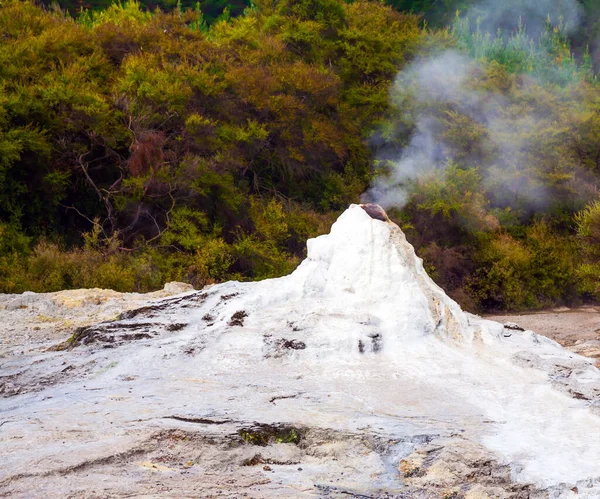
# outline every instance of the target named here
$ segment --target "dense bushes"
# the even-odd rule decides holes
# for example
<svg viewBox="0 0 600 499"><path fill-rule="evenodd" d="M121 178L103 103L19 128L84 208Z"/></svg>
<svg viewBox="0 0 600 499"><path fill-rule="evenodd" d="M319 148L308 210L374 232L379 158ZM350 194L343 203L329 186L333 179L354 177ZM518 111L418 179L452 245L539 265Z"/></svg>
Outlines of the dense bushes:
<svg viewBox="0 0 600 499"><path fill-rule="evenodd" d="M197 224L198 212L183 210L177 213L169 229L160 239L161 244L147 244L133 248L124 248L118 233L106 239L99 224L83 236L83 245L69 248L43 239L32 246L29 238L5 225L0 225L0 280L2 292L15 293L26 291L47 292L64 289L97 287L126 291L144 292L162 288L165 282L176 280L188 282L199 288L212 283L229 279L261 279L288 274L297 266L307 238L325 232L332 221L331 216L294 208L284 209L282 203L272 199L266 206L260 198L249 198L249 210L255 226L252 234L240 231L229 244L215 227L211 233L200 232Z"/></svg>
<svg viewBox="0 0 600 499"><path fill-rule="evenodd" d="M104 10L86 12L76 20L57 11L46 11L28 2L8 0L0 4L0 217L7 240L2 246L1 292L108 284L119 289L151 289L167 278L185 279L198 284L228 278L263 278L288 272L303 254L306 238L325 230L337 212L359 196L369 181L369 151L364 138L385 109L388 84L398 68L410 57L420 37L417 18L398 13L380 4L305 1L260 2L244 16L204 26L195 10L149 13L134 2L113 5ZM94 233L99 243L81 250L84 233Z"/></svg>
<svg viewBox="0 0 600 499"><path fill-rule="evenodd" d="M572 302L577 297L577 283L575 272L574 243L572 239L558 235L542 221L527 228L524 239L520 240L504 233L491 237L482 237L476 257L477 270L466 281L467 294L473 297L483 307L489 309L505 308L509 309L538 308L566 301Z"/></svg>

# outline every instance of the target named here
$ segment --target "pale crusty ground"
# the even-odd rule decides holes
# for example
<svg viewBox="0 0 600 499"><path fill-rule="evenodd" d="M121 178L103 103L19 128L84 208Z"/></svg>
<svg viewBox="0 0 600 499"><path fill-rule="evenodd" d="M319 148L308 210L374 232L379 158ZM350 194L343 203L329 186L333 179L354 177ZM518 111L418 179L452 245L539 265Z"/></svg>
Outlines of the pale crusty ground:
<svg viewBox="0 0 600 499"><path fill-rule="evenodd" d="M545 498L546 494L530 485L513 483L508 466L493 460L491 454L480 446L460 436L430 442L427 436L417 436L415 440L399 441L386 437L380 441L366 433L353 433L314 429L306 430L301 448L291 444L274 444L264 447L245 445L237 437L241 427L250 423L225 420L211 424L211 419L181 420L157 417L149 426L127 428L123 435L123 427L114 424L98 452L94 438L81 453L81 435L92 430L93 424L82 425L77 419L74 429L46 429L43 433L45 439L55 438L59 444L69 440L67 457L78 464L60 467L46 458L33 465L24 465L21 473L0 477L0 497L23 498L35 497L108 498L116 497L181 498L251 497L258 498L341 497L420 499L436 499L448 496L469 484L467 499L480 499L492 497L487 493L498 492L498 497L518 497ZM147 305L149 301L188 291L192 288L182 283L168 283L163 290L148 294L120 293L110 290L92 289L72 290L44 294L0 295L0 401L2 394L2 378L11 378L3 369L19 356L36 358L50 347L64 341L79 327L116 319L120 313ZM343 483L356 475L356 460L360 458L362 478L382 459L386 462L400 452L408 454L401 464L399 479L404 478L402 492L366 495ZM3 434L5 458L23 454L7 446L22 441L23 434L13 419L3 417L0 409L0 430ZM105 404L91 407L87 414L107 412ZM293 401L296 396L285 393L280 399ZM132 394L131 388L128 393L115 399L120 402ZM51 420L43 418L42 424L51 424ZM22 423L28 430L29 418ZM7 398L9 408L14 399ZM246 461L257 462L249 466Z"/></svg>
<svg viewBox="0 0 600 499"><path fill-rule="evenodd" d="M0 358L10 350L20 347L25 351L37 348L50 342L61 342L68 338L76 328L114 319L121 313L141 306L154 299L158 299L193 290L192 286L184 283L172 282L165 285L163 290L144 294L136 293L122 293L105 289L88 289L68 290L52 293L0 294Z"/></svg>
<svg viewBox="0 0 600 499"><path fill-rule="evenodd" d="M88 289L64 291L39 295L28 293L17 295L0 295L0 356L9 349L16 347L36 347L43 343L63 341L71 334L76 327L91 325L102 321L115 319L118 314L126 310L134 309L153 299L162 298L193 289L189 285L182 283L168 283L163 290L145 294L131 293L121 293L110 290ZM562 307L536 312L485 314L484 318L504 323L513 322L526 329L548 337L574 352L597 360L600 368L600 306L585 306L573 308Z"/></svg>
<svg viewBox="0 0 600 499"><path fill-rule="evenodd" d="M302 446L281 443L259 448L239 441L238 432L248 421L178 420L168 415L145 426L131 421L130 427L114 425L114 447L108 433L103 448L95 451L91 442L78 464L53 468L43 459L34 466L25 466L22 473L0 480L0 497L89 497L100 498L123 497L175 498L186 497L340 497L426 499L461 496L456 494L467 489L464 499L515 498L537 499L560 496L524 483L514 483L509 465L496 461L489 451L462 435L434 439L397 441L388 437L380 440L365 432L342 432L331 429L307 429ZM148 301L191 290L186 284L170 283L161 291L144 295L95 289L67 291L46 294L0 295L0 371L17 356L34 356L69 337L77 327L115 319L121 312L146 305ZM600 308L585 307L571 310L565 308L535 313L495 315L485 317L502 323L511 322L549 337L574 351L600 360ZM348 485L350 478L365 478L357 470L357 461L369 472L371 463L394 462L399 452L404 456L398 464L399 478L403 485L389 494L380 491L369 495ZM18 443L23 437L19 423L30 432L29 425L50 423L45 418L16 422L10 418L0 422L1 431L8 432L4 443ZM50 428L45 436L70 441L69 455L77 455L77 439L91 428L76 421L77 428L53 433ZM109 404L120 403L132 394L131 388L127 394L112 397L106 404L91 407L90 411L106 412ZM274 405L295 401L286 391ZM17 399L6 398L8 405ZM125 383L135 383L131 376ZM6 455L14 454L6 447Z"/></svg>
<svg viewBox="0 0 600 499"><path fill-rule="evenodd" d="M576 353L595 359L600 368L600 306L586 306L582 307L572 308L563 307L536 312L512 313L492 315L484 315L486 319L497 321L502 323L513 322L526 329L551 338L563 346Z"/></svg>

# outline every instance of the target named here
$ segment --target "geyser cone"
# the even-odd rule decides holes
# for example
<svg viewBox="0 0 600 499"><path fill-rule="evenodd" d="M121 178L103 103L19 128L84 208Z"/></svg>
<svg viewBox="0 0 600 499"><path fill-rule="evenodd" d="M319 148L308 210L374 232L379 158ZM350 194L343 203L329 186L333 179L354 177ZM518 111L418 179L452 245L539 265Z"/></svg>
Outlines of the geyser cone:
<svg viewBox="0 0 600 499"><path fill-rule="evenodd" d="M291 293L302 288L304 297L320 300L314 306L329 311L339 309L341 314L350 306L370 317L369 322L376 322L384 345L394 349L407 340L435 334L442 338L449 338L460 341L471 341L473 333L463 312L427 275L420 260L398 226L390 222L384 210L377 205L352 205L333 225L329 234L308 241L306 259L290 277L276 282L280 289L289 287ZM350 341L345 351L351 351Z"/></svg>

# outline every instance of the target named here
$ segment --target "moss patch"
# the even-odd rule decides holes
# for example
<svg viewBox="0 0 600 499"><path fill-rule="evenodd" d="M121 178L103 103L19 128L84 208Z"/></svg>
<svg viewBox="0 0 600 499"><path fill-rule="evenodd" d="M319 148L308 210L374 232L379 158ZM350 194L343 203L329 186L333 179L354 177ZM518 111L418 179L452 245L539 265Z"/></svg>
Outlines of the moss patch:
<svg viewBox="0 0 600 499"><path fill-rule="evenodd" d="M252 445L265 446L275 443L289 443L297 445L301 441L303 433L302 429L296 427L284 425L257 425L257 427L240 429L239 434L241 438L244 442Z"/></svg>

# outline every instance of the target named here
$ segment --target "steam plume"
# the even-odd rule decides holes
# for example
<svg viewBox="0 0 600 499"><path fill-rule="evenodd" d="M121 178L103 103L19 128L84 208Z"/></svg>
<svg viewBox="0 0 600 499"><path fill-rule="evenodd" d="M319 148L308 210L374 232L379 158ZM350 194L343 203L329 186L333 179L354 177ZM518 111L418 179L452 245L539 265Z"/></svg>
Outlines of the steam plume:
<svg viewBox="0 0 600 499"><path fill-rule="evenodd" d="M409 113L404 121L414 123L408 143L399 151L393 141L381 140L381 134L372 137L377 150L376 164L384 166L384 172L376 177L371 187L363 196L363 201L379 204L385 208L404 206L409 199L412 185L421 175L434 174L443 178L446 166L451 161L458 161L469 166L479 167L486 187L493 190L496 200L506 207L517 201L537 210L546 208L550 201L550 195L528 163L528 154L533 146L530 137L540 124L552 119L544 110L535 108L514 110L501 92L473 86L474 76L483 71L481 63L455 50L448 50L416 61L398 74L390 93L391 103L399 113ZM576 0L561 0L509 1L485 0L472 8L467 15L471 20L477 19L477 29L494 37L500 28L505 35L519 28L531 38L538 39L548 27L549 13L555 16L550 22L560 23L563 33L576 29L581 18L581 9ZM448 112L455 112L475 124L483 125L485 133L477 138L469 148L458 148L444 136L444 121L453 119ZM398 136L406 133L406 129L400 128ZM586 177L581 170L575 177ZM537 84L532 78L530 85Z"/></svg>

